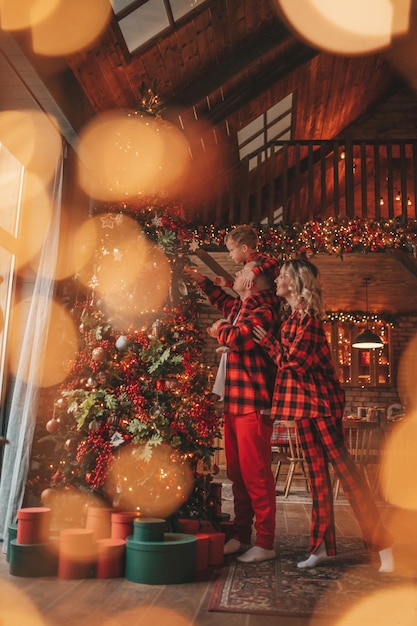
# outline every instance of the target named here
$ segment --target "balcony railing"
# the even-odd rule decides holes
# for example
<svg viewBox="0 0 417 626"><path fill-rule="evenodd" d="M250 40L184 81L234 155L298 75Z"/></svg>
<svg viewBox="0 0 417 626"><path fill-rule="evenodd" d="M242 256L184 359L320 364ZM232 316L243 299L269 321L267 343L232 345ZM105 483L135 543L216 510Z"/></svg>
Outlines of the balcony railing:
<svg viewBox="0 0 417 626"><path fill-rule="evenodd" d="M216 219L218 223L243 223L247 222L273 224L281 221L285 224L302 223L334 216L360 217L379 220L397 217L404 221L416 218L417 158L417 141L357 141L343 140L307 141L273 141L244 158L238 167L226 173L217 194ZM211 204L210 216L214 215Z"/></svg>

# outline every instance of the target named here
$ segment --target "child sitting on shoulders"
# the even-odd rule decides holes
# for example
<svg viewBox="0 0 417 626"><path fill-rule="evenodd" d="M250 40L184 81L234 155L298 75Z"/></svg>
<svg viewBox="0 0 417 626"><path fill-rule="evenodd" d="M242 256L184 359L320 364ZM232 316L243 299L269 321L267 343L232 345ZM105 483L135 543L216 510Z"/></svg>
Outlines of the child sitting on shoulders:
<svg viewBox="0 0 417 626"><path fill-rule="evenodd" d="M252 287L255 276L272 270L277 277L279 270L278 260L273 257L257 250L258 244L258 235L256 229L248 225L238 225L223 237L231 258L235 263L245 265L250 262L262 259L262 264L255 267L248 274L246 280L245 287L250 288ZM228 280L221 276L216 276L213 281L216 286L233 288L233 280Z"/></svg>

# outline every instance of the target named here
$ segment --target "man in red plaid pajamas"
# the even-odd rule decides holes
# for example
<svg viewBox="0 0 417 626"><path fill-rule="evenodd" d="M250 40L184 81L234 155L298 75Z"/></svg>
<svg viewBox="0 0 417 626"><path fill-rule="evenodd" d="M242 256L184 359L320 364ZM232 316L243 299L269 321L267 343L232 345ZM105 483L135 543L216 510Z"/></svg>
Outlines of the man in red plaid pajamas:
<svg viewBox="0 0 417 626"><path fill-rule="evenodd" d="M271 465L271 439L273 423L269 415L276 370L266 354L254 340L252 332L254 326L261 325L276 334L279 327L279 312L281 299L276 296L273 282L279 265L271 272L266 271L260 275L255 276L252 287L247 287L247 275L260 260L246 264L236 275L233 288L240 297L233 297L198 272L189 272L210 300L226 317L215 322L209 332L226 351L222 356L223 362L219 366L218 378L222 376L222 367L224 363L223 378L224 387L216 392L224 397L224 435L227 473L232 483L235 518L232 538L225 544L225 554L242 553L237 559L244 562L262 561L275 558L274 546L276 505L275 485ZM255 516L256 544L251 548L252 524Z"/></svg>
<svg viewBox="0 0 417 626"><path fill-rule="evenodd" d="M342 421L345 404L345 396L337 376L321 319L324 313L318 270L312 263L303 259L294 259L285 262L276 281L277 291L288 303L288 313L282 324L278 339L269 332L259 327L254 329L254 336L264 348L278 368L272 408L272 413L277 419L296 420L297 429L309 472L312 500L312 513L310 543L310 557L298 564L298 568L312 568L327 558L336 554L336 544L332 488L328 466L331 463L358 520L366 547L379 552L381 564L379 572L391 572L394 567L391 547L394 538L384 526L365 476L363 472L350 455L345 442Z"/></svg>

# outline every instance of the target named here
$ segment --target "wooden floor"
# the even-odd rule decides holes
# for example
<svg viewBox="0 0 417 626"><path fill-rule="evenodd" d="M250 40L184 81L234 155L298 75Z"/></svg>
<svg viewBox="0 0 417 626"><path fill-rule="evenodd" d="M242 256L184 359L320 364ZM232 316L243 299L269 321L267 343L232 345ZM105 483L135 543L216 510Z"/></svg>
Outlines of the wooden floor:
<svg viewBox="0 0 417 626"><path fill-rule="evenodd" d="M213 571L209 572L198 581L191 584L159 586L133 583L123 579L108 579L64 580L56 578L31 578L10 576L8 564L3 554L0 558L0 624L17 626L177 626L299 626L330 626L330 621L295 618L214 612L208 612L207 607L213 583ZM310 508L308 498L303 502L286 501L280 494L277 500L277 533L309 534ZM405 539L413 546L417 545L417 514L400 512L394 508L381 504L383 518L403 544ZM359 535L358 526L350 508L341 498L335 506L335 514L338 534L348 536ZM231 512L232 502L223 502L223 512ZM11 617L4 612L9 609L17 612Z"/></svg>

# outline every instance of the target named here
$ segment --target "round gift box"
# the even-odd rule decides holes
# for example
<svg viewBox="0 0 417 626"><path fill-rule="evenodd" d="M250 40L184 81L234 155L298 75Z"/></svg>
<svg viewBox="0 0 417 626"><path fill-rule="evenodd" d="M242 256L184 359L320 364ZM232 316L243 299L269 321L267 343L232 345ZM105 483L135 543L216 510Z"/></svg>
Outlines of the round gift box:
<svg viewBox="0 0 417 626"><path fill-rule="evenodd" d="M138 518L138 513L133 512L115 513L117 512L111 514L111 539L121 539L125 540L127 536L133 535L133 524L134 520Z"/></svg>
<svg viewBox="0 0 417 626"><path fill-rule="evenodd" d="M164 540L164 534L166 522L164 519L158 518L136 518L133 523L134 528L133 533L133 537L135 541L154 542L159 542Z"/></svg>
<svg viewBox="0 0 417 626"><path fill-rule="evenodd" d="M11 575L25 577L35 577L56 576L58 563L56 547L53 543L41 544L19 544L15 538L10 543L10 564L9 571Z"/></svg>
<svg viewBox="0 0 417 626"><path fill-rule="evenodd" d="M210 534L196 533L195 536L197 540L196 549L196 571L203 571L208 569L209 563Z"/></svg>
<svg viewBox="0 0 417 626"><path fill-rule="evenodd" d="M91 530L96 540L107 538L111 537L111 516L114 509L99 507L93 507L89 506L87 510L86 529Z"/></svg>
<svg viewBox="0 0 417 626"><path fill-rule="evenodd" d="M185 583L191 582L195 579L196 561L196 548L197 540L195 536L181 533L165 533L163 542L144 542L134 540L133 536L126 538L126 561L125 576L128 581L144 584L155 584L159 585Z"/></svg>
<svg viewBox="0 0 417 626"><path fill-rule="evenodd" d="M16 540L17 536L17 522L13 523L8 526L8 534L7 547L6 558L6 562L10 562L10 545L12 540Z"/></svg>
<svg viewBox="0 0 417 626"><path fill-rule="evenodd" d="M93 532L82 528L77 528L73 529L60 530L59 544L58 577L65 579L79 579L92 577L94 569L96 556L96 548L93 536Z"/></svg>
<svg viewBox="0 0 417 626"><path fill-rule="evenodd" d="M22 508L17 511L17 520L18 524L17 531L17 543L22 544L37 544L46 543L49 539L51 513L51 509L46 507L30 507L26 508Z"/></svg>
<svg viewBox="0 0 417 626"><path fill-rule="evenodd" d="M200 528L200 520L181 518L180 517L179 521L183 533L189 534L193 534L198 533L198 532Z"/></svg>
<svg viewBox="0 0 417 626"><path fill-rule="evenodd" d="M116 539L106 538L97 541L97 554L96 577L99 578L115 578L124 576L125 564L125 541L121 539Z"/></svg>

